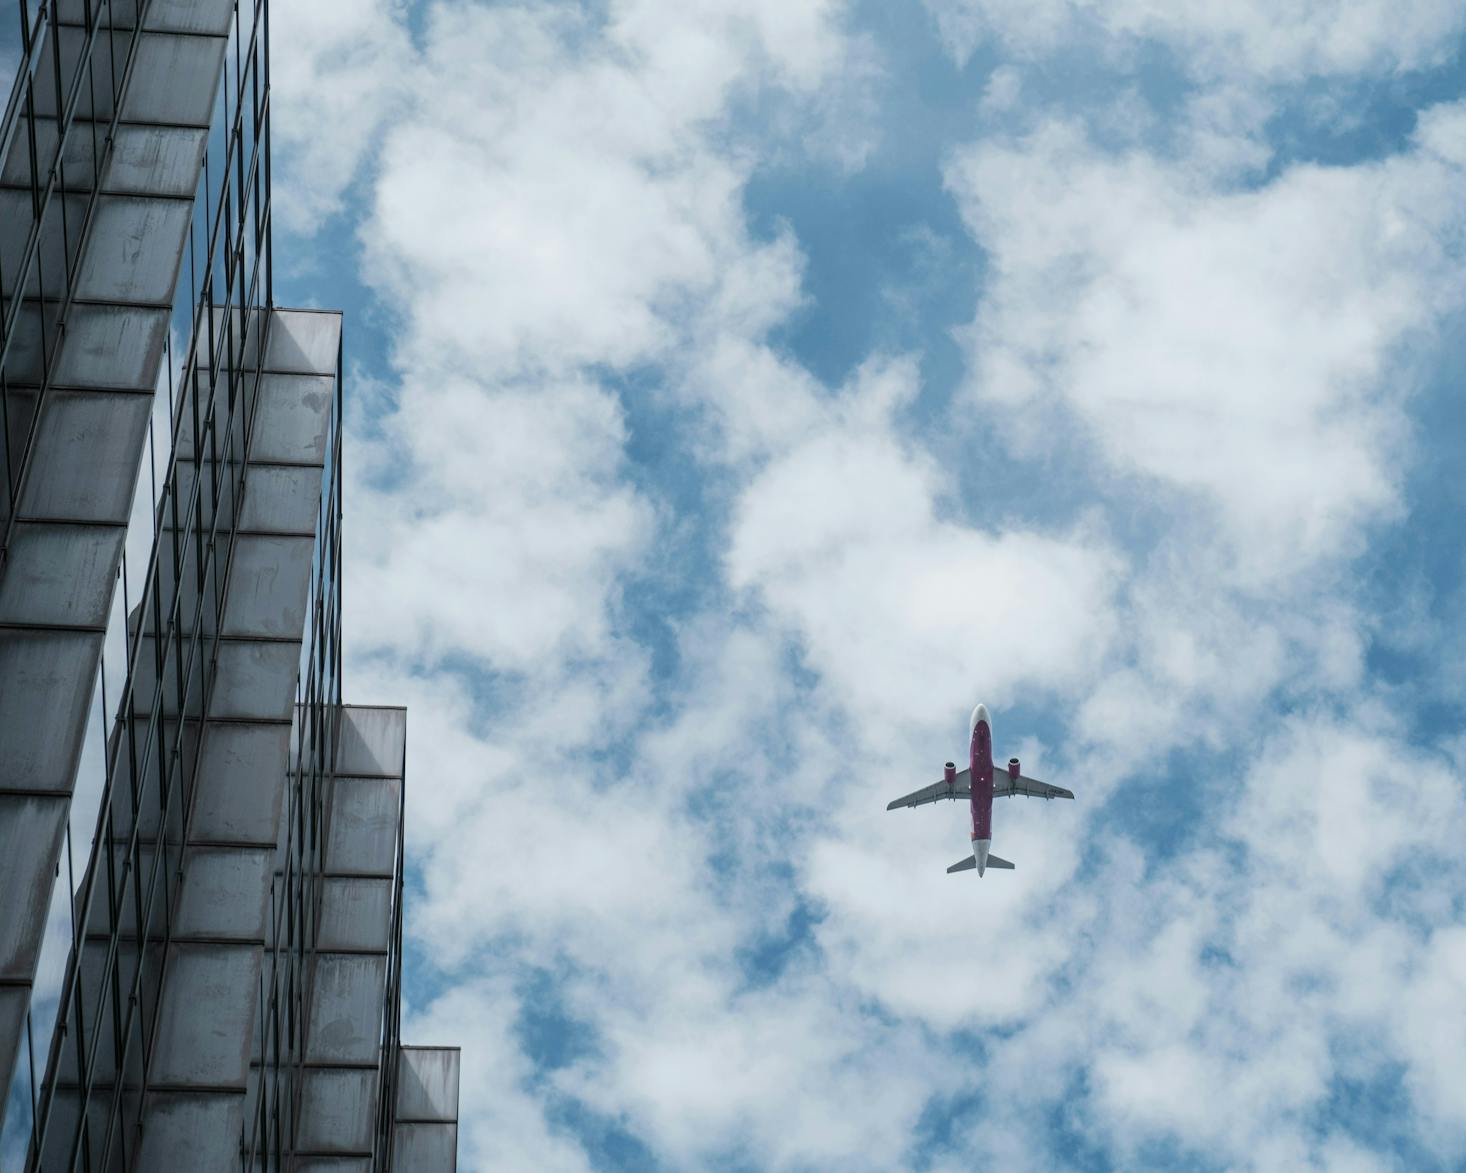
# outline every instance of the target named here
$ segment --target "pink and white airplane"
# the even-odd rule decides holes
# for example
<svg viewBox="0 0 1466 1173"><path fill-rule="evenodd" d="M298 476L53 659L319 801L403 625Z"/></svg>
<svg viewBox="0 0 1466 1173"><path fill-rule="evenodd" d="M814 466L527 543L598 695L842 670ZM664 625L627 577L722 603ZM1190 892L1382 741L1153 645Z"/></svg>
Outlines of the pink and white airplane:
<svg viewBox="0 0 1466 1173"><path fill-rule="evenodd" d="M1022 776L1018 758L1009 759L1005 773L995 774L992 752L992 728L987 708L980 703L971 716L970 767L958 772L953 762L946 762L943 780L895 800L888 805L888 810L917 806L946 799L970 799L972 821L971 854L947 868L948 874L976 868L981 876L988 867L1013 870L1014 864L990 853L992 803L993 797L1018 794L1049 799L1075 797L1071 791Z"/></svg>

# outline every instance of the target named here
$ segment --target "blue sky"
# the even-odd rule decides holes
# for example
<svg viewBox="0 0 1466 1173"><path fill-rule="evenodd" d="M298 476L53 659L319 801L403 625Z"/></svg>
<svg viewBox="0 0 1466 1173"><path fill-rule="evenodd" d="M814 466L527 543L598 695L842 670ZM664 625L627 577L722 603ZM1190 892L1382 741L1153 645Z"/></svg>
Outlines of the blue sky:
<svg viewBox="0 0 1466 1173"><path fill-rule="evenodd" d="M1130 1169L1454 1169L1466 1164L1466 1079L1463 668L1457 445L1466 299L1466 9L1457 3L1233 5L928 0L927 4L625 1L599 4L329 3L275 13L278 298L346 308L351 427L347 591L351 699L409 704L410 1036L464 1046L460 1163L464 1169ZM1076 804L1000 805L993 844L1018 870L981 879L944 874L966 841L959 808L886 815L885 801L936 777L980 698L993 709L999 750L1079 795Z"/></svg>

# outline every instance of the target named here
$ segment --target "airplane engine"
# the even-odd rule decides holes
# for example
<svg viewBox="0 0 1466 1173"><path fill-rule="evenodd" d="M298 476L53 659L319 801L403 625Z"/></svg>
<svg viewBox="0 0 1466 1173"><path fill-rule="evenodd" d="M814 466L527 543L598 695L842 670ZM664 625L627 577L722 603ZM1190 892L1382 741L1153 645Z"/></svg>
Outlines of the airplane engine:
<svg viewBox="0 0 1466 1173"><path fill-rule="evenodd" d="M947 784L951 785L955 783L956 777L956 768L955 763L948 761L944 767L944 779Z"/></svg>
<svg viewBox="0 0 1466 1173"><path fill-rule="evenodd" d="M1018 758L1014 757L1009 759L1007 768L1010 778L1016 781L1020 776L1020 763Z"/></svg>

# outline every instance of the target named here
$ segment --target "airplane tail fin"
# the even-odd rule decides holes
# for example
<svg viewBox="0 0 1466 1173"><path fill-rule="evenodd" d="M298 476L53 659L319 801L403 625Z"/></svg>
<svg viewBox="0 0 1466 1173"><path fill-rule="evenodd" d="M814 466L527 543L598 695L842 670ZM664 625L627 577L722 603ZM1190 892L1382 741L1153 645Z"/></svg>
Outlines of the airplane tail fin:
<svg viewBox="0 0 1466 1173"><path fill-rule="evenodd" d="M976 870L976 860L974 856L969 856L946 868L948 874L969 870ZM993 855L989 854L985 866L990 869L998 869L1015 870L1015 865L1009 861Z"/></svg>

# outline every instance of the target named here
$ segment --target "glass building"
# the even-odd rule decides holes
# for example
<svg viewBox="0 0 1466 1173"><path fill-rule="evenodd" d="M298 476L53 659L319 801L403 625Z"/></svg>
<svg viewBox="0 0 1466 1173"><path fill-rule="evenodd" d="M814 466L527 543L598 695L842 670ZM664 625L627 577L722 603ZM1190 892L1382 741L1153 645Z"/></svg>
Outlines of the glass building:
<svg viewBox="0 0 1466 1173"><path fill-rule="evenodd" d="M451 1170L456 1166L457 1050L400 1045L405 711L343 705L341 662L341 315L278 308L272 297L268 4L258 0L0 0L0 561L0 1170Z"/></svg>

